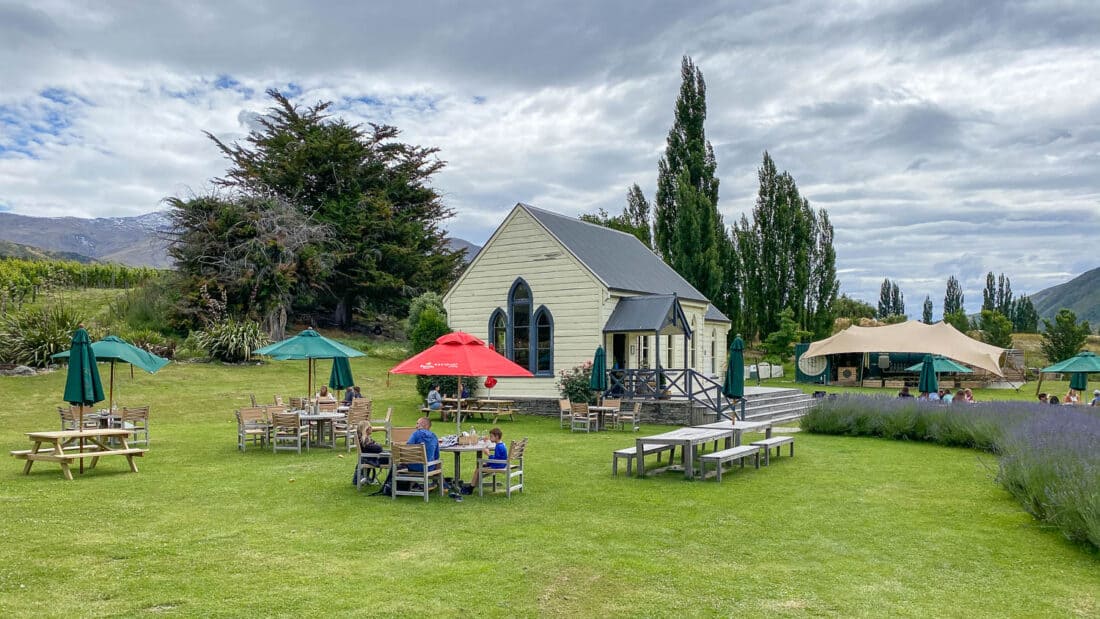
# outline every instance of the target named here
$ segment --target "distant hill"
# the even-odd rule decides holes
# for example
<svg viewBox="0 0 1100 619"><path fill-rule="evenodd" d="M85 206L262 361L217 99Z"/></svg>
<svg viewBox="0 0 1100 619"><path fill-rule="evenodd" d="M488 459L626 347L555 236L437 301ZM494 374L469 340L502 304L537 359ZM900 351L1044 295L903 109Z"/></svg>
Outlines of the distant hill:
<svg viewBox="0 0 1100 619"><path fill-rule="evenodd" d="M481 249L481 247L460 238L450 238L448 241L451 251L466 249L465 261L467 264L473 260Z"/></svg>
<svg viewBox="0 0 1100 619"><path fill-rule="evenodd" d="M90 257L102 262L115 262L132 266L170 267L171 263L167 253L167 243L157 237L157 231L167 227L169 222L164 214L156 212L134 217L99 218L91 219L70 217L54 218L31 217L0 212L0 240L7 241L55 252L64 252Z"/></svg>
<svg viewBox="0 0 1100 619"><path fill-rule="evenodd" d="M1100 324L1100 267L1084 273L1068 282L1045 289L1029 297L1042 318L1052 319L1061 308L1067 308L1074 312L1079 320L1087 320L1093 328Z"/></svg>
<svg viewBox="0 0 1100 619"><path fill-rule="evenodd" d="M11 249L0 248L0 255L27 256L37 251L46 256L56 253L73 260L111 262L134 266L148 266L158 268L170 268L173 264L167 252L167 244L157 233L169 228L170 222L164 213L155 212L139 216L89 219L72 217L46 218L0 213L0 242L7 241L13 244ZM480 247L462 239L453 238L448 240L452 249L467 249L466 262L473 259Z"/></svg>
<svg viewBox="0 0 1100 619"><path fill-rule="evenodd" d="M59 260L74 261L87 264L99 262L93 258L82 254L71 252L57 252L12 242L0 240L0 258L11 258L27 260Z"/></svg>

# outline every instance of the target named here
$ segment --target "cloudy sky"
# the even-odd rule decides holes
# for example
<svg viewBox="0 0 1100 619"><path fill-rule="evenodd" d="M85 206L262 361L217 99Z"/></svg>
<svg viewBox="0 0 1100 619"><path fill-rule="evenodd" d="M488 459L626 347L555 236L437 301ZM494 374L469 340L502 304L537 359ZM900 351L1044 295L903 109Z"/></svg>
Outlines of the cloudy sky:
<svg viewBox="0 0 1100 619"><path fill-rule="evenodd" d="M1008 274L1017 293L1038 291L1100 265L1095 249L1100 232L1100 3L1092 1L962 2L877 1L873 2L457 2L82 2L0 2L0 210L26 215L95 217L137 215L163 208L163 197L205 192L226 165L202 131L230 140L245 136L252 116L270 106L263 91L276 87L302 104L333 100L335 112L351 121L395 124L408 142L437 146L448 165L435 182L457 215L448 225L453 235L481 244L517 200L566 214L622 210L627 187L636 181L651 198L679 84L680 56L690 54L702 70L708 86L708 136L715 148L721 182L720 209L729 223L753 208L758 164L765 150L796 179L804 195L833 218L842 290L874 304L884 276L899 282L911 316L930 294L939 318L946 278L959 276L971 312L979 305L986 271Z"/></svg>

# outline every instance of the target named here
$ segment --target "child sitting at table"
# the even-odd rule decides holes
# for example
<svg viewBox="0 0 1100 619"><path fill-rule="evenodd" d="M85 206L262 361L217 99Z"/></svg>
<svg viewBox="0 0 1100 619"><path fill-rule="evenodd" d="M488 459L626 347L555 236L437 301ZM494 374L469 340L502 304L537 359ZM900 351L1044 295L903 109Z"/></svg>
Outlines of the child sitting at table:
<svg viewBox="0 0 1100 619"><path fill-rule="evenodd" d="M507 448L502 441L502 432L500 428L494 427L489 432L489 437L491 445L485 448L484 453L490 457L488 459L501 462L489 462L486 466L491 469L505 469L508 456ZM480 479L481 467L478 467L475 471L472 480L471 489L478 485Z"/></svg>

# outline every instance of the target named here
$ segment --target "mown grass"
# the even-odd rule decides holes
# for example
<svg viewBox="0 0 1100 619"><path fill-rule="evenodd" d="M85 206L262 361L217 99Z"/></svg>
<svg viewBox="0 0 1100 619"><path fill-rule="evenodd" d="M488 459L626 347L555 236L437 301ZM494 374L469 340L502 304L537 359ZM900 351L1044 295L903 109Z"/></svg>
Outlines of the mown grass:
<svg viewBox="0 0 1100 619"><path fill-rule="evenodd" d="M136 476L117 458L68 483L57 467L39 463L29 477L12 458L0 475L0 616L214 615L229 616L328 614L535 616L727 616L731 614L877 616L1095 616L1100 610L1100 557L1034 521L994 480L996 462L985 454L933 445L799 434L795 459L782 457L767 469L733 472L722 482L686 482L675 474L644 480L610 476L611 451L631 443L630 433L570 434L552 420L525 417L501 424L506 439L529 435L528 490L515 498L468 496L465 501L374 498L351 488L352 456L318 448L304 455L236 450L233 409L247 403L249 391L264 401L305 391L305 362L278 362L262 365L172 364L159 373L115 380L122 403L152 405L152 445ZM29 447L22 431L54 428L64 372L29 378L0 378L0 440L9 450ZM351 363L357 379L380 407L395 406L399 423L412 424L418 402L411 377L385 375L403 352L388 346ZM668 429L646 425L645 434Z"/></svg>

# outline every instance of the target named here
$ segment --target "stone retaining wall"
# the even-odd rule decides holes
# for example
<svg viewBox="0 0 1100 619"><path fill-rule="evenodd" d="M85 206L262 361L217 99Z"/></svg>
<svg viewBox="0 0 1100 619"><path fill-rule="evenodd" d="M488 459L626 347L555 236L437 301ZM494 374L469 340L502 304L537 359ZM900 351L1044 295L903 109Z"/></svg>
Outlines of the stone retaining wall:
<svg viewBox="0 0 1100 619"><path fill-rule="evenodd" d="M657 400L659 401L642 401L641 423L683 426L704 424L716 421L716 414L701 407L693 407L686 401ZM559 418L559 404L557 399L524 399L514 398L517 412L521 414ZM624 401L623 409L633 404Z"/></svg>

